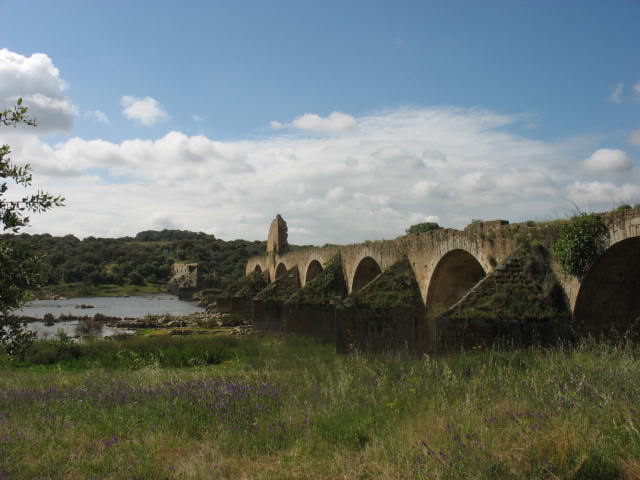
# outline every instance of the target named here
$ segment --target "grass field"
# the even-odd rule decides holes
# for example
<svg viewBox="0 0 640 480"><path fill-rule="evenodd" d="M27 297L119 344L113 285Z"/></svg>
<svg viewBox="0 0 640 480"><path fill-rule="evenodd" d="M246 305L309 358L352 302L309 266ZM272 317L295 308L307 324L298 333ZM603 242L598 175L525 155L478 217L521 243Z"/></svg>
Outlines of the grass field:
<svg viewBox="0 0 640 480"><path fill-rule="evenodd" d="M0 479L197 479L224 478L255 479L397 479L401 478L640 479L640 349L586 342L576 347L520 350L482 350L437 357L335 355L330 347L305 339L200 336L192 338L136 338L121 342L96 342L70 354L68 345L50 342L31 353L20 366L3 360L0 373Z"/></svg>

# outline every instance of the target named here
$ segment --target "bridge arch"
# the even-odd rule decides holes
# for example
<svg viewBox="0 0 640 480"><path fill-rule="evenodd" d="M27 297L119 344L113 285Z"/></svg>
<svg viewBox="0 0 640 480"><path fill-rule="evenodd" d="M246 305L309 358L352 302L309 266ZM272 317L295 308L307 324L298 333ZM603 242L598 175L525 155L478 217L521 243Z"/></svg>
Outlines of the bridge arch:
<svg viewBox="0 0 640 480"><path fill-rule="evenodd" d="M425 303L428 309L436 307L445 308L449 307L459 300L464 294L485 276L486 272L479 260L473 255L464 249L454 249L442 256L436 265L430 279Z"/></svg>
<svg viewBox="0 0 640 480"><path fill-rule="evenodd" d="M381 268L377 262L371 257L367 256L360 260L354 274L351 286L351 292L354 293L360 290L374 279L378 275L382 272Z"/></svg>
<svg viewBox="0 0 640 480"><path fill-rule="evenodd" d="M284 262L280 262L277 266L275 272L275 276L274 280L276 280L280 278L286 274L288 269Z"/></svg>
<svg viewBox="0 0 640 480"><path fill-rule="evenodd" d="M321 264L318 260L312 260L308 265L306 269L305 285L314 279L323 272L323 268Z"/></svg>
<svg viewBox="0 0 640 480"><path fill-rule="evenodd" d="M579 332L596 336L607 335L614 332L622 335L628 332L637 339L640 335L640 237L635 236L618 241L609 247L606 251L594 264L582 281L579 288L574 309L574 318Z"/></svg>
<svg viewBox="0 0 640 480"><path fill-rule="evenodd" d="M268 264L261 258L253 258L248 261L245 271L245 274L248 275L254 272L262 273L269 270Z"/></svg>

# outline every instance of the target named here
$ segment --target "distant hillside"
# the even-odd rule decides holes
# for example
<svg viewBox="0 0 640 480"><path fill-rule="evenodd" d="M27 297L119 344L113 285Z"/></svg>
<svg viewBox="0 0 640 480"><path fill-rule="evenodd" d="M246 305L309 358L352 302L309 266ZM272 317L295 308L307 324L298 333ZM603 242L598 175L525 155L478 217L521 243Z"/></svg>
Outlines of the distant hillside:
<svg viewBox="0 0 640 480"><path fill-rule="evenodd" d="M0 241L29 242L36 251L42 252L45 265L45 283L52 293L68 295L97 295L107 293L140 293L160 290L171 276L171 265L175 262L194 262L199 264L199 271L206 287L214 292L221 291L243 275L247 258L265 253L266 242L241 240L225 241L208 234L177 230L142 231L135 236L112 239L90 237L80 240L74 236L55 237L48 234L30 235L26 234L16 235L6 234L0 235Z"/></svg>

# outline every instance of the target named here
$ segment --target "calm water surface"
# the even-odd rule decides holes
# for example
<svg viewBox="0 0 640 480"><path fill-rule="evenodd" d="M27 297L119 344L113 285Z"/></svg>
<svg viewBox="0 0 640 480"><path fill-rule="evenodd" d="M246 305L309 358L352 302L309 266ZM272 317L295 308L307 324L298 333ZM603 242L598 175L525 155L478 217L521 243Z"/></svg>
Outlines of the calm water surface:
<svg viewBox="0 0 640 480"><path fill-rule="evenodd" d="M44 318L45 313L52 313L57 319L62 314L78 316L86 315L92 317L97 313L112 317L129 318L141 318L148 314L160 315L164 314L177 315L184 315L205 311L202 307L197 306L195 302L179 300L176 296L165 294L154 294L141 296L119 297L85 297L71 298L67 300L38 300L27 303L17 314L38 318ZM100 324L97 330L89 332L81 328L81 322L77 320L69 321L57 322L53 325L47 326L42 322L33 322L27 325L37 332L40 338L46 338L55 335L57 331L61 329L69 336L86 335L101 337L133 332L119 328L110 327ZM94 306L94 308L83 309L74 307L81 304Z"/></svg>
<svg viewBox="0 0 640 480"><path fill-rule="evenodd" d="M78 316L86 315L92 317L97 313L108 316L141 318L148 314L160 314L183 315L205 311L202 307L197 306L195 302L179 300L177 296L166 294L123 297L85 297L71 298L67 300L36 300L28 303L20 310L15 313L36 318L44 318L45 313L51 313L57 318L62 314ZM94 308L85 309L75 308L76 305L93 305Z"/></svg>

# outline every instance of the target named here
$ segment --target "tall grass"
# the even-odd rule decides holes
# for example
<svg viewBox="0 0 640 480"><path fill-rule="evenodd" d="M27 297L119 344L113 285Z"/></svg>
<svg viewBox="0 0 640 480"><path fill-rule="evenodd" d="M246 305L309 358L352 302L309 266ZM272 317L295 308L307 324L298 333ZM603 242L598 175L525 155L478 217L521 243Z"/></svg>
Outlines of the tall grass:
<svg viewBox="0 0 640 480"><path fill-rule="evenodd" d="M0 478L160 478L328 478L360 479L365 478L496 478L562 478L567 479L640 478L640 435L638 429L640 402L640 362L633 346L616 346L587 342L572 348L476 351L433 358L417 358L402 354L372 357L360 355L336 356L329 347L298 338L268 344L251 339L239 339L234 347L243 353L216 365L198 365L188 368L161 368L159 361L138 368L66 370L60 364L42 372L32 368L4 368L0 382Z"/></svg>
<svg viewBox="0 0 640 480"><path fill-rule="evenodd" d="M250 356L255 358L259 343L258 339L249 338L241 340L234 337L224 336L198 335L180 337L167 335L157 336L127 336L111 340L91 339L86 342L76 342L63 335L53 339L36 341L26 352L19 362L13 363L4 357L4 364L22 367L37 365L53 365L66 370L79 370L98 367L113 369L133 369L152 366L171 367L181 367L219 364L227 360L236 360Z"/></svg>

